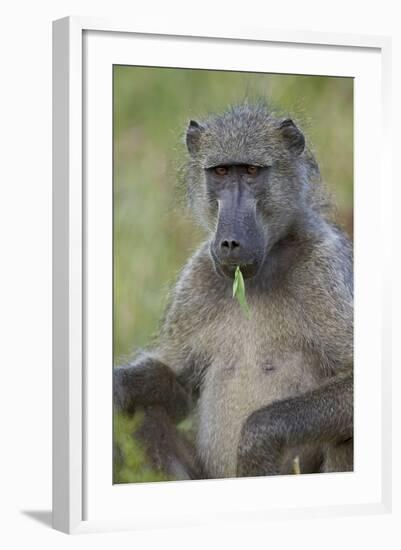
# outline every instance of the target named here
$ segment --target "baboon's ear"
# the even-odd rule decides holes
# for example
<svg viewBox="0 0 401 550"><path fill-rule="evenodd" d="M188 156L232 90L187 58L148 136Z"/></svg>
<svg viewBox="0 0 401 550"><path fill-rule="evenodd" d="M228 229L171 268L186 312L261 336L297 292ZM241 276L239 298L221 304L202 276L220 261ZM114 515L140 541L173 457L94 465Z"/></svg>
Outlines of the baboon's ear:
<svg viewBox="0 0 401 550"><path fill-rule="evenodd" d="M294 123L291 119L286 119L280 123L279 128L280 131L288 148L293 152L298 155L302 153L305 147L305 139L303 134Z"/></svg>
<svg viewBox="0 0 401 550"><path fill-rule="evenodd" d="M204 129L199 123L193 120L190 120L187 130L186 137L186 143L188 151L192 155L198 151L201 137L202 132L203 133Z"/></svg>

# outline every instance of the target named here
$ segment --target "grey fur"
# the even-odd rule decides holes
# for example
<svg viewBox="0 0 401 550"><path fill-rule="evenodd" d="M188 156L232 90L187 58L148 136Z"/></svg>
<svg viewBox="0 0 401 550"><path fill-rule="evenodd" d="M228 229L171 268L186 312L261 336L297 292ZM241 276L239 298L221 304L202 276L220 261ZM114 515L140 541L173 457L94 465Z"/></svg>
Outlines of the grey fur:
<svg viewBox="0 0 401 550"><path fill-rule="evenodd" d="M150 395L162 395L160 402L173 424L194 401L197 459L202 466L197 473L187 471L182 477L234 477L238 475L271 475L291 472L289 465L294 455L300 455L301 471L343 471L352 469L353 401L352 380L353 350L353 294L352 249L344 233L332 223L315 158L305 146L303 134L290 119L273 116L265 104L240 105L200 122L191 121L187 135L189 155L187 170L188 196L194 213L208 231L207 238L183 269L173 290L156 347L144 352L127 367L115 369L115 402L124 410L134 410L135 406L149 407ZM265 244L264 255L257 276L246 280L247 299L251 310L251 320L246 320L232 295L232 280L217 273L211 249L217 225L219 208L208 190L207 171L214 165L245 165L269 166L262 195L257 198L257 223L261 225ZM159 366L155 371L169 373L152 376L152 364ZM185 463L177 453L176 464ZM143 376L145 362L147 375L145 385Z"/></svg>

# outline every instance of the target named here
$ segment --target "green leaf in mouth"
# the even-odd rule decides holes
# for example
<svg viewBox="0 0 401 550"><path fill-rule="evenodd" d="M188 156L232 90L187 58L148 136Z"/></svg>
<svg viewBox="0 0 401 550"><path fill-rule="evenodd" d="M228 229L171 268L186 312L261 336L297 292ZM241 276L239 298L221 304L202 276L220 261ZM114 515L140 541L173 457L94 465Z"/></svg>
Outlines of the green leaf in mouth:
<svg viewBox="0 0 401 550"><path fill-rule="evenodd" d="M250 309L246 299L245 292L245 285L242 273L239 266L237 266L235 273L233 287L233 297L237 299L239 303L241 308L247 319L250 319Z"/></svg>

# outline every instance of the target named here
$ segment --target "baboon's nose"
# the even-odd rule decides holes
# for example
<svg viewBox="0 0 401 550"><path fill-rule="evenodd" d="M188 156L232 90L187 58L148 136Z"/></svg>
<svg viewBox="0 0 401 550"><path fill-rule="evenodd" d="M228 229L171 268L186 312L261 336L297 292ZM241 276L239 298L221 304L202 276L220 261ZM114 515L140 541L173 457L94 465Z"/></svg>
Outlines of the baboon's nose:
<svg viewBox="0 0 401 550"><path fill-rule="evenodd" d="M220 253L222 261L228 262L237 261L239 256L241 252L241 246L238 240L229 239L225 239L220 242Z"/></svg>
<svg viewBox="0 0 401 550"><path fill-rule="evenodd" d="M220 246L223 252L227 253L231 252L240 247L240 243L238 241L234 240L223 240L222 242L221 240Z"/></svg>

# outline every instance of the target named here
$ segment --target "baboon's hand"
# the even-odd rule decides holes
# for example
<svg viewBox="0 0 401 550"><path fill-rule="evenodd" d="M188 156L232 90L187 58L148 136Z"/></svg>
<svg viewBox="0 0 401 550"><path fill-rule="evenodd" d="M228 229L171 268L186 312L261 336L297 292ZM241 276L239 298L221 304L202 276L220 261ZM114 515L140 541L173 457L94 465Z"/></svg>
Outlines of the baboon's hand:
<svg viewBox="0 0 401 550"><path fill-rule="evenodd" d="M179 382L171 369L159 361L149 358L144 359L132 365L114 368L113 387L113 401L117 410L129 414L134 414L137 408L149 409L153 407L162 407L174 422L186 417L190 409L191 401L189 394Z"/></svg>
<svg viewBox="0 0 401 550"><path fill-rule="evenodd" d="M277 409L276 404L270 406L256 411L249 416L244 425L241 433L241 437L238 449L237 464L237 477L251 476L280 475L282 455L284 448L284 419L280 417L280 413Z"/></svg>

